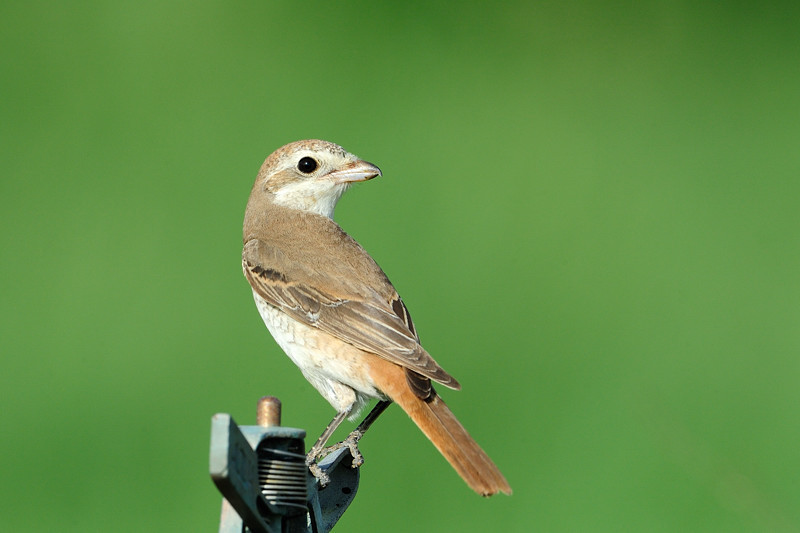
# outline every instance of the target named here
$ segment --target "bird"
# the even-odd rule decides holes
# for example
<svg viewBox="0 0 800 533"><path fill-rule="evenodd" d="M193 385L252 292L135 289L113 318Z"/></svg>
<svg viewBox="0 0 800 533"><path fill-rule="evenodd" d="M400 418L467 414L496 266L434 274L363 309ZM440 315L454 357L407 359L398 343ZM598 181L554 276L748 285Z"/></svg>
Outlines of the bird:
<svg viewBox="0 0 800 533"><path fill-rule="evenodd" d="M331 142L313 139L286 144L268 156L258 172L246 206L243 227L242 270L251 287L256 306L272 337L315 389L330 403L337 413L308 454L306 463L323 486L328 481L316 461L337 447L350 447L354 468L364 462L357 445L364 432L392 402L400 406L473 490L483 496L512 492L503 474L464 428L431 384L459 390L462 385L436 362L422 346L408 310L389 279L371 256L333 220L336 204L351 185L383 175L379 168ZM365 407L376 398L378 402L360 425L342 442L325 449L326 442L346 417L354 421Z"/></svg>

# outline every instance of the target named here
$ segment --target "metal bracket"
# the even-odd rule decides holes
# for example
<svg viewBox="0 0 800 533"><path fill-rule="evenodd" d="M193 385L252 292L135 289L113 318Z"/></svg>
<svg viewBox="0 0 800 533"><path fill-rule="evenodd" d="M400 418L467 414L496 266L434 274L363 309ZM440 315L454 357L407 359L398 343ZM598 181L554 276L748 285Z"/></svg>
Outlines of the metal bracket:
<svg viewBox="0 0 800 533"><path fill-rule="evenodd" d="M287 532L326 533L336 524L355 497L359 482L359 469L351 467L352 459L349 449L343 447L320 461L319 466L330 478L330 483L323 489L305 465L304 442L305 430L280 426L280 402L275 398L268 397L260 399L259 408L259 426L238 426L229 414L217 414L212 417L210 456L210 476L224 497L219 533L283 533Z"/></svg>

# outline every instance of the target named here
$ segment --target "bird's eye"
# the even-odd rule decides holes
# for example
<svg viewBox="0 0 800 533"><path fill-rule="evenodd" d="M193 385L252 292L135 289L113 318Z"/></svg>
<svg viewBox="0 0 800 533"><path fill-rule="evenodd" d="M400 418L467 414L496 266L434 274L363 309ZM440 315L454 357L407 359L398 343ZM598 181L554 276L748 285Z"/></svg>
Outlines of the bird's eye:
<svg viewBox="0 0 800 533"><path fill-rule="evenodd" d="M318 163L315 159L306 156L300 159L297 166L298 170L305 174L309 174L313 172L318 167Z"/></svg>

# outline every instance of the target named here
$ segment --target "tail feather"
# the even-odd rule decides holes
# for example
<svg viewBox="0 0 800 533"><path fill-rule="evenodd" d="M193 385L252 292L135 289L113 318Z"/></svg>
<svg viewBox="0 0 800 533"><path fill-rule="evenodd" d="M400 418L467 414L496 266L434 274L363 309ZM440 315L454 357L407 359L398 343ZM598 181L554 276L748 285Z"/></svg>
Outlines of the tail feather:
<svg viewBox="0 0 800 533"><path fill-rule="evenodd" d="M404 405L398 402L470 487L483 496L490 496L499 492L511 495L511 489L506 480L494 463L469 434L442 399L434 394L433 398L427 402L416 399L414 406Z"/></svg>
<svg viewBox="0 0 800 533"><path fill-rule="evenodd" d="M428 400L422 400L415 395L407 384L400 367L382 360L379 365L372 365L372 377L383 392L389 395L411 418L464 480L474 491L483 496L490 496L499 492L511 495L511 488L500 471L488 456L468 433L445 403L434 391ZM381 367L379 372L375 372L375 366Z"/></svg>

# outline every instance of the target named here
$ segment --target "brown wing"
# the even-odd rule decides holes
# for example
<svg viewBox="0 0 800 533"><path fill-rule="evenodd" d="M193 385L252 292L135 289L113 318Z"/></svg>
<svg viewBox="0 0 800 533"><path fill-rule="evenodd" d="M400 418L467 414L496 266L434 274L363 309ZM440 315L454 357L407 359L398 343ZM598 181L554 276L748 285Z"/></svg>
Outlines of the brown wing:
<svg viewBox="0 0 800 533"><path fill-rule="evenodd" d="M391 301L384 301L377 293L371 298L353 294L346 297L329 293L309 281L313 278L294 265L291 273L278 254L259 254L260 243L251 240L245 247L243 254L243 271L254 290L265 300L299 321L322 330L360 349L372 353L406 368L407 379L417 395L426 399L430 394L430 385L427 378L454 389L460 389L459 383L438 365L419 343L407 310L395 290ZM331 284L341 287L340 283Z"/></svg>

